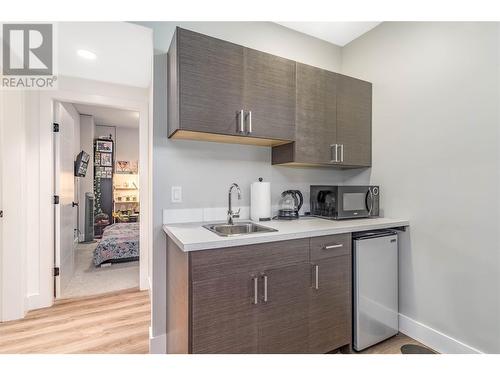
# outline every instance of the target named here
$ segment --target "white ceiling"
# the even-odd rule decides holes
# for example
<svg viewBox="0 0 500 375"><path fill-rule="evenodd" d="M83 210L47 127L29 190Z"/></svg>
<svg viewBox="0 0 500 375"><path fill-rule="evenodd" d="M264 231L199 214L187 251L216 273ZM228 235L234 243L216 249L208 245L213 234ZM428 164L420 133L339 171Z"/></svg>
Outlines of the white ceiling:
<svg viewBox="0 0 500 375"><path fill-rule="evenodd" d="M74 106L79 113L85 115L91 115L94 117L94 121L96 125L114 126L118 127L139 128L139 112L117 109L101 106L78 104L74 104Z"/></svg>
<svg viewBox="0 0 500 375"><path fill-rule="evenodd" d="M56 53L56 57L58 74L63 75L130 86L146 88L150 86L152 71L153 45L153 37L151 29L134 24L123 22L61 22L56 24L56 37L58 41ZM95 60L84 59L76 54L79 49L87 50L97 55Z"/></svg>
<svg viewBox="0 0 500 375"><path fill-rule="evenodd" d="M288 28L301 32L340 46L344 46L355 39L377 26L380 22L275 22Z"/></svg>

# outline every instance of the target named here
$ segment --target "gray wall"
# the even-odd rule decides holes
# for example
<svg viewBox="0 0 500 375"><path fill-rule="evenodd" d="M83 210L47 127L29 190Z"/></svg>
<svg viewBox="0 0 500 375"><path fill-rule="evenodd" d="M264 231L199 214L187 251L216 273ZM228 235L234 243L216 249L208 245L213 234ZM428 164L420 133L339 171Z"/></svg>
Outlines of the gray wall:
<svg viewBox="0 0 500 375"><path fill-rule="evenodd" d="M400 310L402 314L484 352L500 352L500 318L499 191L499 32L497 23L384 23L343 48L343 73L360 77L373 83L373 167L370 172L351 171L346 183L366 183L373 181L382 186L382 205L387 216L408 218L411 223L410 238L400 250Z"/></svg>
<svg viewBox="0 0 500 375"><path fill-rule="evenodd" d="M337 183L342 181L342 172L327 168L305 169L271 166L271 149L262 147L221 144L206 142L167 140L166 103L166 62L164 54L168 49L175 29L177 25L243 45L334 71L340 71L341 59L340 48L336 46L268 22L205 22L187 22L183 23L165 22L140 23L153 28L156 52L154 72L154 132L153 173L153 265L152 332L155 337L165 333L165 290L159 287L165 285L165 236L162 231L162 208L173 208L223 207L227 206L227 189L232 182L237 182L242 188L242 201L238 204L249 205L250 183L260 177L272 182L273 203L277 203L279 193L288 188L297 188L306 193L311 183ZM183 203L170 203L170 186L183 186Z"/></svg>

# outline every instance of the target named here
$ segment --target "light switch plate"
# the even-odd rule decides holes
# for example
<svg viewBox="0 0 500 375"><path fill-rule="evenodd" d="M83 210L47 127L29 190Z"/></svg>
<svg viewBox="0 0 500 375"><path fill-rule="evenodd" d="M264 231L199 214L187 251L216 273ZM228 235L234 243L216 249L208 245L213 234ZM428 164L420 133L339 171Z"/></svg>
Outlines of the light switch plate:
<svg viewBox="0 0 500 375"><path fill-rule="evenodd" d="M171 202L174 203L181 203L182 201L182 187L180 186L172 186L171 189Z"/></svg>

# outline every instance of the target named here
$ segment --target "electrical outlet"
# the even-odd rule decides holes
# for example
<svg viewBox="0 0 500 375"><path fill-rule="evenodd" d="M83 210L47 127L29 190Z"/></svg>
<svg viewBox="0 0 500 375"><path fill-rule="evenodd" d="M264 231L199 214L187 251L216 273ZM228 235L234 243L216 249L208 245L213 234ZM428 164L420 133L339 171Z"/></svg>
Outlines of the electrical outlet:
<svg viewBox="0 0 500 375"><path fill-rule="evenodd" d="M171 189L171 202L174 203L181 203L182 201L182 187L180 186L172 186Z"/></svg>

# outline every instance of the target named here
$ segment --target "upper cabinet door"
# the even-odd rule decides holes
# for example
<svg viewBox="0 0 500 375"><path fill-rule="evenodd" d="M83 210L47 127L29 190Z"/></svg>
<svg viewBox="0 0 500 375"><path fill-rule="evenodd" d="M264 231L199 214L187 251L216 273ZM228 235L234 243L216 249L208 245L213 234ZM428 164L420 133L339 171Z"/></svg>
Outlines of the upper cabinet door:
<svg viewBox="0 0 500 375"><path fill-rule="evenodd" d="M244 108L242 104L244 72L244 47L183 29L177 29L178 46L177 44L178 64L179 103L180 107L179 120L179 128L183 130L230 135L238 135L239 125L239 119L237 113Z"/></svg>
<svg viewBox="0 0 500 375"><path fill-rule="evenodd" d="M342 165L351 166L371 166L371 147L372 135L371 131L372 113L372 83L341 75L338 75L337 118L337 143L341 145L341 152Z"/></svg>
<svg viewBox="0 0 500 375"><path fill-rule="evenodd" d="M297 63L297 112L295 154L295 162L307 163L330 164L335 159L334 148L332 145L336 143L337 120L336 119L337 91L336 86L337 74L321 69L303 64Z"/></svg>
<svg viewBox="0 0 500 375"><path fill-rule="evenodd" d="M245 48L244 105L246 112L246 131L249 136L253 137L289 140L294 140L295 118L295 62L259 51Z"/></svg>

